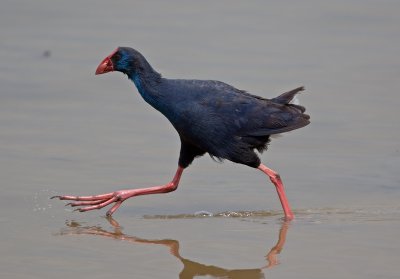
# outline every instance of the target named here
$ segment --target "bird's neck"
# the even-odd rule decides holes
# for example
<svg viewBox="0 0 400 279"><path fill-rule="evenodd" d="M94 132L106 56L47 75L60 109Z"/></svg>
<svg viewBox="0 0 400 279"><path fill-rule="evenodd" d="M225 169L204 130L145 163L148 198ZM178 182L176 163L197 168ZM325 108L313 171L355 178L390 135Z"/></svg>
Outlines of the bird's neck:
<svg viewBox="0 0 400 279"><path fill-rule="evenodd" d="M144 57L140 55L137 59L132 71L126 72L130 80L132 80L136 86L139 92L145 100L145 101L154 106L158 98L159 98L158 85L161 81L161 74L154 70L152 67Z"/></svg>

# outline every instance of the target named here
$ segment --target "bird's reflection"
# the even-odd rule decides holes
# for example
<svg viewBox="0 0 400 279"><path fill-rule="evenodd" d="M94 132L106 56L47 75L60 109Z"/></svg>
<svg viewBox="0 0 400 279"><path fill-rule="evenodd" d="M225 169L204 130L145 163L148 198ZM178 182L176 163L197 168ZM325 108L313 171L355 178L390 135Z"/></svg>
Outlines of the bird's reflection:
<svg viewBox="0 0 400 279"><path fill-rule="evenodd" d="M96 235L135 243L150 244L156 244L163 245L169 248L170 254L180 260L184 267L179 276L179 278L184 279L194 278L197 276L209 276L213 278L236 279L242 278L251 279L256 279L264 278L263 269L267 268L271 268L278 264L277 256L282 250L285 243L290 221L284 221L279 231L278 240L275 246L271 248L266 257L266 265L260 268L242 269L227 269L216 266L199 263L185 258L180 255L179 248L179 243L177 240L169 239L156 240L146 239L128 235L122 232L122 228L117 221L110 217L107 219L114 229L112 231L108 231L99 226L82 226L79 222L73 221L66 221L66 227L61 230L60 235Z"/></svg>

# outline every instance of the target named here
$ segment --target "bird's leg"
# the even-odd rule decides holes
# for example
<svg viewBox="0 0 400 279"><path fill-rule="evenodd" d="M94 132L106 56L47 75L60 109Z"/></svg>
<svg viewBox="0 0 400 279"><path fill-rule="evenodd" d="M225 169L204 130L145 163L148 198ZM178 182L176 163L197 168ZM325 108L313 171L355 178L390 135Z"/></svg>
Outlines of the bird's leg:
<svg viewBox="0 0 400 279"><path fill-rule="evenodd" d="M266 174L267 175L268 175L271 181L276 187L276 188L286 219L291 220L294 218L294 214L292 212L288 201L284 190L284 187L279 174L278 173L262 164L260 164L258 168L260 170Z"/></svg>
<svg viewBox="0 0 400 279"><path fill-rule="evenodd" d="M121 205L123 201L127 199L135 196L152 194L167 193L176 190L178 186L181 176L183 172L184 168L179 166L174 177L171 182L164 185L138 189L121 190L105 194L90 196L55 196L51 198L57 198L61 200L67 200L78 201L66 204L73 207L78 206L84 206L76 210L82 212L102 208L110 204L115 203L111 209L107 211L107 216L111 216Z"/></svg>

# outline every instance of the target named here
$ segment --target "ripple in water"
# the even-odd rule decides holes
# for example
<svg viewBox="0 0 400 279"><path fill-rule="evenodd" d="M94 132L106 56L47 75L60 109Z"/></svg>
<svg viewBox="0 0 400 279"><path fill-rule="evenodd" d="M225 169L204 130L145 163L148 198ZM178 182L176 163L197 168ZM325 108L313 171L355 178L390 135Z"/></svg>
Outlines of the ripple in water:
<svg viewBox="0 0 400 279"><path fill-rule="evenodd" d="M320 208L295 210L294 213L296 217L295 220L309 221L313 223L322 223L329 220L354 221L381 221L400 220L400 207L371 207L367 208ZM260 219L270 217L283 217L282 212L280 211L227 211L216 213L209 212L209 211L202 210L191 214L159 215L144 215L143 219L184 219L207 218L241 218L239 219L253 218Z"/></svg>
<svg viewBox="0 0 400 279"><path fill-rule="evenodd" d="M182 219L205 218L219 218L223 217L230 218L237 218L260 217L264 217L277 216L283 214L279 211L226 211L217 213L213 213L203 210L195 212L194 214L186 214L164 215L144 215L143 218L146 219Z"/></svg>

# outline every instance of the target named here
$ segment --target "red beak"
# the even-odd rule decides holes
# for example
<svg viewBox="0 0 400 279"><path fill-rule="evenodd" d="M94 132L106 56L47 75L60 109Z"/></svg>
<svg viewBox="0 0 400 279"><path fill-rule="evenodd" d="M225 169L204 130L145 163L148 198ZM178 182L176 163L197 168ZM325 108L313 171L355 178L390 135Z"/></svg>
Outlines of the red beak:
<svg viewBox="0 0 400 279"><path fill-rule="evenodd" d="M114 51L102 61L99 65L96 70L95 75L103 74L112 71L114 71L114 66L112 62L111 58L118 50L118 48Z"/></svg>

